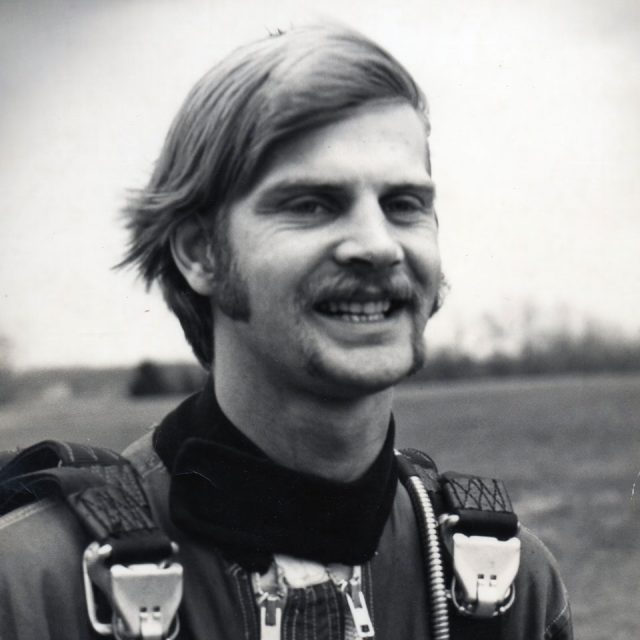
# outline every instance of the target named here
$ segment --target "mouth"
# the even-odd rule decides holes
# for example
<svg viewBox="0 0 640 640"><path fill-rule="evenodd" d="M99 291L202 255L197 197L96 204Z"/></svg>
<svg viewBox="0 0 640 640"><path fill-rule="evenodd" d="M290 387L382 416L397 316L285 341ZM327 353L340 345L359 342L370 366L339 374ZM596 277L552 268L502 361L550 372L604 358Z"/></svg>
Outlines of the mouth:
<svg viewBox="0 0 640 640"><path fill-rule="evenodd" d="M323 315L340 321L356 323L372 323L385 321L400 313L408 304L408 300L384 298L382 299L356 301L352 300L330 300L321 302L314 306L315 311Z"/></svg>

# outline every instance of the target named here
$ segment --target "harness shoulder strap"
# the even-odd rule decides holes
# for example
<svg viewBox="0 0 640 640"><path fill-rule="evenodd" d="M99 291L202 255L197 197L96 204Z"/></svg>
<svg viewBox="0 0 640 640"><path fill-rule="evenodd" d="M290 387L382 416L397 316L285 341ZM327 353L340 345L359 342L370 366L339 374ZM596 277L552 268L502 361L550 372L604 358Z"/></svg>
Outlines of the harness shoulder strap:
<svg viewBox="0 0 640 640"><path fill-rule="evenodd" d="M85 585L89 617L95 630L102 635L112 635L118 638L172 638L178 634L177 609L182 595L182 567L172 559L178 549L154 520L143 486L132 464L124 457L110 450L72 443L45 440L18 453L0 469L0 515L39 499L48 498L63 499L94 541L86 549L83 560ZM108 600L112 614L111 623L105 623L98 618L95 588Z"/></svg>
<svg viewBox="0 0 640 640"><path fill-rule="evenodd" d="M515 596L514 580L519 566L520 540L516 537L519 525L503 482L499 480L450 472L439 475L432 459L417 449L399 451L397 457L400 477L410 494L417 516L424 553L427 576L431 591L432 623L436 640L448 640L452 630L462 635L473 630L473 638L500 638L501 616L513 603ZM448 620L449 601L457 615ZM444 562L440 550L442 545L446 550Z"/></svg>

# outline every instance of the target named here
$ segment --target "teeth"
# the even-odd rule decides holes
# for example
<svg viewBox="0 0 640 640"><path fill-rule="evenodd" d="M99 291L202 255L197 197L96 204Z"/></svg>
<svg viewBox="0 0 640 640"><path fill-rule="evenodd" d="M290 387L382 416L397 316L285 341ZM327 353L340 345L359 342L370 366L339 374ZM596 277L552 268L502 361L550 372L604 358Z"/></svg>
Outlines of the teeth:
<svg viewBox="0 0 640 640"><path fill-rule="evenodd" d="M347 314L342 316L342 318L350 322L361 323L381 321L385 318L384 314L358 315L351 314Z"/></svg>
<svg viewBox="0 0 640 640"><path fill-rule="evenodd" d="M341 313L346 314L367 315L382 314L387 312L391 308L391 303L388 299L381 301L358 302L354 301L333 301L326 303L329 313Z"/></svg>
<svg viewBox="0 0 640 640"><path fill-rule="evenodd" d="M323 304L323 308L331 314L340 315L346 320L353 322L372 322L384 320L385 314L391 309L391 301L387 299L384 300L363 302L353 301L330 301Z"/></svg>

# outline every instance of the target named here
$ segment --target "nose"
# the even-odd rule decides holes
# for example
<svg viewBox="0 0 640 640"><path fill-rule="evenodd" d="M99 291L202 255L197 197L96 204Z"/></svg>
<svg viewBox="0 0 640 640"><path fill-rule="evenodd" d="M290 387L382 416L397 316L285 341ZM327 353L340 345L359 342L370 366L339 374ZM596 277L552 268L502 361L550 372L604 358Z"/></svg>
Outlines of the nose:
<svg viewBox="0 0 640 640"><path fill-rule="evenodd" d="M335 249L334 255L337 262L343 265L360 265L380 269L387 268L401 263L404 258L403 248L393 234L393 229L377 201L356 207L344 218L344 236Z"/></svg>

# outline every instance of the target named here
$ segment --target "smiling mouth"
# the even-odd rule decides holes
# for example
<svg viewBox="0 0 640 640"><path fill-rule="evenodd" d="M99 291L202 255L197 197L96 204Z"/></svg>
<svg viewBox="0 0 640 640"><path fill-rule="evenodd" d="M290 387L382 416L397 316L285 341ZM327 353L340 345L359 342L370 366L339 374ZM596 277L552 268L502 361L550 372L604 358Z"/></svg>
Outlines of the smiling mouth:
<svg viewBox="0 0 640 640"><path fill-rule="evenodd" d="M403 300L381 299L383 300L355 301L328 301L322 302L314 307L317 312L323 315L346 322L361 323L366 323L381 322L394 316L407 306L407 301Z"/></svg>

